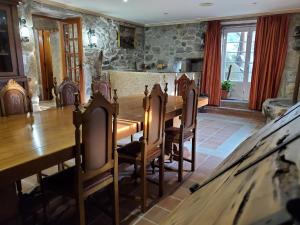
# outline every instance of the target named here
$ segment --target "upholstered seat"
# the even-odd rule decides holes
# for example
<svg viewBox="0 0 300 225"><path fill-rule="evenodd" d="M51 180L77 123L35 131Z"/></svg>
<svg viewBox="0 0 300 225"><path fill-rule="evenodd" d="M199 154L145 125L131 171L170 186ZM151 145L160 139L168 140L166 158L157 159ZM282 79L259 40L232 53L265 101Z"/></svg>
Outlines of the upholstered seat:
<svg viewBox="0 0 300 225"><path fill-rule="evenodd" d="M85 213L84 200L90 195L110 185L114 191L113 201L114 219L115 224L119 224L119 209L118 176L118 155L116 143L118 105L116 91L115 89L114 103L110 103L101 93L96 93L93 99L83 108L79 108L79 95L75 93L75 109L73 112L73 123L75 127L75 140L76 144L74 150L75 166L62 171L54 175L44 178L42 182L42 186L44 190L51 190L61 194L70 195L76 199L77 203L77 210L78 220L80 225L85 225Z"/></svg>
<svg viewBox="0 0 300 225"><path fill-rule="evenodd" d="M183 161L191 162L191 171L195 171L195 152L196 136L197 114L198 92L196 85L194 80L192 80L187 83L184 83L184 87L181 93L183 100L183 110L181 118L181 123L180 128L176 127L169 127L165 129L165 153L170 156L171 161L174 159L178 161L178 181L181 182L183 174ZM192 159L187 159L183 157L183 148L184 142L191 140L192 139ZM178 144L179 146L178 150L173 149L174 145L172 144ZM183 79L186 80L186 78Z"/></svg>
<svg viewBox="0 0 300 225"><path fill-rule="evenodd" d="M170 127L165 129L166 136L172 136L172 139L175 141L179 141L180 135L180 128L176 127ZM186 140L190 139L192 138L194 134L192 130L188 131L187 131L183 134L184 136L182 137Z"/></svg>
<svg viewBox="0 0 300 225"><path fill-rule="evenodd" d="M74 166L48 177L44 178L43 181L44 191L49 191L47 190L55 191L55 192L67 195L75 195L75 186L70 184L73 184L75 179L76 171L76 167ZM88 180L84 181L83 186L83 191L87 192L88 191L99 184L105 181L106 180L114 178L110 172L106 172L106 173L101 174Z"/></svg>
<svg viewBox="0 0 300 225"><path fill-rule="evenodd" d="M148 86L145 87L145 96L143 100L144 114L143 133L143 137L138 141L134 141L118 149L119 159L119 163L127 163L134 164L136 173L137 165L140 165L140 173L142 189L141 198L141 206L142 212L145 212L147 207L147 198L146 169L147 165L151 164L155 159L159 158L159 196L163 196L163 187L164 165L164 123L165 111L167 100L167 85L165 89L165 93L163 93L159 84L155 84L149 96L148 95Z"/></svg>
<svg viewBox="0 0 300 225"><path fill-rule="evenodd" d="M70 79L67 77L66 77L61 84L57 87L56 79L54 79L54 93L56 97L56 105L57 107L61 107L70 105L74 105L75 101L75 94L79 93L80 91L78 84L74 82Z"/></svg>
<svg viewBox="0 0 300 225"><path fill-rule="evenodd" d="M139 141L134 141L118 149L119 157L124 161L126 161L126 158L130 160L141 160L141 148L143 144L143 142ZM148 153L147 151L147 161L149 162L157 158L161 153L161 151L159 147L157 147L155 148L149 149Z"/></svg>

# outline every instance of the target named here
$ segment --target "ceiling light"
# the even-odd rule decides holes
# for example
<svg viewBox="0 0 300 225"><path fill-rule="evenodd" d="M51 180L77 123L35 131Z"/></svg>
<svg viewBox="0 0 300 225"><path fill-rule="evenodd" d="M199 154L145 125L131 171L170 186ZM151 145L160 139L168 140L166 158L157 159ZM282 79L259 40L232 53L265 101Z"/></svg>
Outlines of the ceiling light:
<svg viewBox="0 0 300 225"><path fill-rule="evenodd" d="M204 7L208 7L213 5L213 3L209 2L202 2L204 3L200 3L199 6Z"/></svg>
<svg viewBox="0 0 300 225"><path fill-rule="evenodd" d="M124 3L125 1L125 3L129 1L127 0L123 0Z"/></svg>

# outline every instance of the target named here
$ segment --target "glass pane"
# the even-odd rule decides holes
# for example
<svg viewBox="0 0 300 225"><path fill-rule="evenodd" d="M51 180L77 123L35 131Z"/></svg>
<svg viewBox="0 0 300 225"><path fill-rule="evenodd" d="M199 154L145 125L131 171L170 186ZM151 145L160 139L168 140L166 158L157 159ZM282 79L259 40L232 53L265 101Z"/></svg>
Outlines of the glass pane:
<svg viewBox="0 0 300 225"><path fill-rule="evenodd" d="M78 53L78 41L76 40L74 40L75 49L74 50L75 53Z"/></svg>
<svg viewBox="0 0 300 225"><path fill-rule="evenodd" d="M246 54L245 52L238 52L234 53L228 53L226 54L226 58L225 60L227 61L234 62L238 64L243 63L245 62Z"/></svg>
<svg viewBox="0 0 300 225"><path fill-rule="evenodd" d="M73 30L74 34L74 38L77 38L78 37L77 30L77 25L75 24L74 23L73 28L74 32Z"/></svg>
<svg viewBox="0 0 300 225"><path fill-rule="evenodd" d="M251 64L253 63L249 64L249 71L248 78L248 82L251 82L252 74L253 68L253 64Z"/></svg>
<svg viewBox="0 0 300 225"><path fill-rule="evenodd" d="M228 52L244 52L246 51L247 43L248 42L241 42L237 43L227 43L226 50Z"/></svg>
<svg viewBox="0 0 300 225"><path fill-rule="evenodd" d="M7 15L5 10L0 10L0 72L12 72L13 70L12 64L11 57L10 47L8 30Z"/></svg>
<svg viewBox="0 0 300 225"><path fill-rule="evenodd" d="M79 57L77 55L76 60L76 68L79 64Z"/></svg>
<svg viewBox="0 0 300 225"><path fill-rule="evenodd" d="M68 31L69 35L69 38L73 38L73 31L71 23L68 27L69 27Z"/></svg>
<svg viewBox="0 0 300 225"><path fill-rule="evenodd" d="M230 65L232 65L231 72L244 72L245 63L243 63L239 64L239 65L234 62L226 62L225 65L225 72L227 72L229 68Z"/></svg>
<svg viewBox="0 0 300 225"><path fill-rule="evenodd" d="M232 72L230 76L230 80L233 81L243 81L244 73L240 72L242 73Z"/></svg>
<svg viewBox="0 0 300 225"><path fill-rule="evenodd" d="M247 38L248 32L231 32L227 34L227 43L232 43L247 42Z"/></svg>

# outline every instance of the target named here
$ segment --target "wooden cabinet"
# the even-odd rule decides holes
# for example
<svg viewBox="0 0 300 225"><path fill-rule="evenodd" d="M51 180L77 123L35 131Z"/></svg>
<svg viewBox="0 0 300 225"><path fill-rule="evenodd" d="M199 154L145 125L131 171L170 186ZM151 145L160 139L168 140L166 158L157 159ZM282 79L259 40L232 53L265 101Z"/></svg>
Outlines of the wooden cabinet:
<svg viewBox="0 0 300 225"><path fill-rule="evenodd" d="M17 8L18 0L0 0L0 89L6 84L9 79L15 79L19 83L27 90L27 80L24 74L23 62L22 55L21 44L19 32L19 21L18 17Z"/></svg>

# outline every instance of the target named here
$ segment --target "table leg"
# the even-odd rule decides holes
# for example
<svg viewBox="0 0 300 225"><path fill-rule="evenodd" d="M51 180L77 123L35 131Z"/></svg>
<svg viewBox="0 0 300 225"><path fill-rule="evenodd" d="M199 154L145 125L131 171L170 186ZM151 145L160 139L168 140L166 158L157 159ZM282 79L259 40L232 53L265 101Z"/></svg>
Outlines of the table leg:
<svg viewBox="0 0 300 225"><path fill-rule="evenodd" d="M0 187L0 201L1 199L0 208L0 225L8 225L6 224L15 225L21 225L21 218L19 210L19 203L18 196L17 196L15 184L11 184L11 185Z"/></svg>

